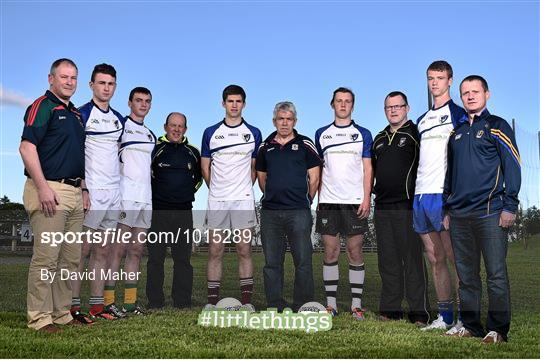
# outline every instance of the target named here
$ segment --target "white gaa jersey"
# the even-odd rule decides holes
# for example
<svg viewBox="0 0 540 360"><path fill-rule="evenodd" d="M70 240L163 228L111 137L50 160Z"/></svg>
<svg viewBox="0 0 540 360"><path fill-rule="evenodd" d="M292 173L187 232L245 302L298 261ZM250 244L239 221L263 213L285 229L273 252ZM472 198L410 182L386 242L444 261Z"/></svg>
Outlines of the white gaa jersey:
<svg viewBox="0 0 540 360"><path fill-rule="evenodd" d="M151 156L156 142L156 138L152 131L147 128L144 124L137 123L128 116L124 125L124 130L121 136L119 153L121 173L120 191L122 200L129 200L144 203L151 204L152 200L151 192Z"/></svg>
<svg viewBox="0 0 540 360"><path fill-rule="evenodd" d="M349 125L341 127L333 123L317 130L315 136L315 144L320 156L324 161L319 198L319 203L356 204L360 204L364 198L363 182L364 176L363 158L371 158L372 137L369 130L356 124L352 121Z"/></svg>
<svg viewBox="0 0 540 360"><path fill-rule="evenodd" d="M415 194L442 194L443 191L447 165L447 145L450 134L457 125L468 119L465 110L455 104L450 100L438 109L431 109L423 115L417 121L417 125L420 138L420 153L415 190Z"/></svg>
<svg viewBox="0 0 540 360"><path fill-rule="evenodd" d="M120 185L120 168L118 159L119 139L122 132L124 119L118 112L111 108L106 111L101 110L92 100L81 107L79 110L82 116L85 129L86 138L85 143L85 180L87 188L92 189L117 189Z"/></svg>
<svg viewBox="0 0 540 360"><path fill-rule="evenodd" d="M251 163L256 157L262 138L260 131L243 120L239 125L232 127L227 125L224 120L204 130L201 151L201 157L211 158L211 171L209 191L209 200L222 201L247 200L254 200L251 175Z"/></svg>

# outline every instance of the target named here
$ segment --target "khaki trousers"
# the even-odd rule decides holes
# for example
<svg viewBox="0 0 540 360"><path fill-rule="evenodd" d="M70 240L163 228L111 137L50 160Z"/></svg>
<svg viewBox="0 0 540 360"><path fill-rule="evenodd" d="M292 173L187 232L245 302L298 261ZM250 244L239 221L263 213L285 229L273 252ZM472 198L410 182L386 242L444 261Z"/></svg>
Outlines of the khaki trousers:
<svg viewBox="0 0 540 360"><path fill-rule="evenodd" d="M70 243L64 242L55 246L50 243L44 243L48 234L55 232L65 233L70 232L76 233L81 232L84 215L81 189L54 181L48 181L49 186L55 191L59 199L55 215L47 218L40 210L37 188L32 180L28 179L25 184L23 198L25 208L29 215L31 225L34 235L33 255L30 265L28 277L27 308L28 327L37 330L49 324L65 324L73 319L70 313L71 299L71 279L61 279L61 269L66 269L70 272L77 271L81 256L81 243L74 242ZM51 278L52 273L56 276Z"/></svg>

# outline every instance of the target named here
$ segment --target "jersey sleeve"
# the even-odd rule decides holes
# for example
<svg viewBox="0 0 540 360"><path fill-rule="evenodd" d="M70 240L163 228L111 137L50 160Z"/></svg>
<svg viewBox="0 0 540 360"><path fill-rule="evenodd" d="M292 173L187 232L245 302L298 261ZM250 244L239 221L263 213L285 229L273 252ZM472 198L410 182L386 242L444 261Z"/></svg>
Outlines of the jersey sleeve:
<svg viewBox="0 0 540 360"><path fill-rule="evenodd" d="M322 164L321 158L320 158L314 143L313 143L311 139L305 137L303 140L304 147L306 148L306 165L307 169L310 169L314 167L321 166Z"/></svg>
<svg viewBox="0 0 540 360"><path fill-rule="evenodd" d="M318 129L315 134L315 146L317 151L319 155L319 157L323 158L324 154L323 154L320 142L320 138L322 134L322 130L324 129Z"/></svg>
<svg viewBox="0 0 540 360"><path fill-rule="evenodd" d="M201 157L210 158L211 156L210 145L210 141L212 134L211 130L212 129L208 128L204 130L201 147Z"/></svg>
<svg viewBox="0 0 540 360"><path fill-rule="evenodd" d="M372 136L369 130L368 130L364 128L362 130L363 144L362 158L370 158L372 157L371 152L373 141Z"/></svg>
<svg viewBox="0 0 540 360"><path fill-rule="evenodd" d="M450 111L451 115L451 118L454 128L456 128L463 123L468 121L468 119L466 111L461 107L457 105L452 101L449 104Z"/></svg>
<svg viewBox="0 0 540 360"><path fill-rule="evenodd" d="M254 131L255 146L254 150L252 154L252 158L257 158L258 151L261 145L262 141L262 137L261 133L259 129L255 128Z"/></svg>
<svg viewBox="0 0 540 360"><path fill-rule="evenodd" d="M43 139L46 135L51 114L51 108L47 105L48 101L44 95L35 101L32 105L27 108L24 118L24 126L21 140L26 140L37 146Z"/></svg>
<svg viewBox="0 0 540 360"><path fill-rule="evenodd" d="M498 118L494 125L490 130L490 134L494 140L500 157L502 172L504 179L505 189L503 199L503 210L513 213L517 212L519 202L518 195L521 184L521 163L520 156L513 131L509 124L505 120Z"/></svg>

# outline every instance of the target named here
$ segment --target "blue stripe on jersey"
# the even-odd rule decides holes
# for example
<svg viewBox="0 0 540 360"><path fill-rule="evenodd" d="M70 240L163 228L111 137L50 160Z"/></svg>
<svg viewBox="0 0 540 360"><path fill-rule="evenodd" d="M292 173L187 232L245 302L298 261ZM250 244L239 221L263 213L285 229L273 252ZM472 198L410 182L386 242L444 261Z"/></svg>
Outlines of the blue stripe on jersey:
<svg viewBox="0 0 540 360"><path fill-rule="evenodd" d="M101 135L113 133L118 132L122 132L122 129L117 129L117 130L105 132L87 131L84 133L87 135Z"/></svg>
<svg viewBox="0 0 540 360"><path fill-rule="evenodd" d="M419 133L420 136L425 133L434 129L441 126L445 126L451 124L450 123L445 123L447 122L440 124L424 130Z"/></svg>
<svg viewBox="0 0 540 360"><path fill-rule="evenodd" d="M217 151L228 148L242 145L254 143L254 141L250 141L252 142L247 142L234 144L226 145L221 147L215 148L210 150L210 154L211 154Z"/></svg>
<svg viewBox="0 0 540 360"><path fill-rule="evenodd" d="M211 157L211 152L209 147L211 139L213 135L223 122L224 121L220 121L220 122L205 129L202 140L201 151L201 157L207 157L207 158Z"/></svg>
<svg viewBox="0 0 540 360"><path fill-rule="evenodd" d="M373 142L372 136L370 131L367 129L353 122L353 126L358 130L359 130L362 136L363 142L364 142L363 147L362 157L367 158L371 158L371 150Z"/></svg>
<svg viewBox="0 0 540 360"><path fill-rule="evenodd" d="M149 142L137 141L129 141L131 142L126 142L121 144L120 147L120 149L124 149L126 147L130 145L137 144L153 144L156 142L147 141Z"/></svg>
<svg viewBox="0 0 540 360"><path fill-rule="evenodd" d="M86 124L90 115L93 106L92 102L89 102L82 106L78 109L80 113L82 118L83 126L86 127Z"/></svg>
<svg viewBox="0 0 540 360"><path fill-rule="evenodd" d="M321 128L316 131L315 136L315 145L317 150L320 157L323 158L324 154L320 144L320 140L319 140L322 135L322 133L328 129L329 127L333 125L333 123L330 124Z"/></svg>

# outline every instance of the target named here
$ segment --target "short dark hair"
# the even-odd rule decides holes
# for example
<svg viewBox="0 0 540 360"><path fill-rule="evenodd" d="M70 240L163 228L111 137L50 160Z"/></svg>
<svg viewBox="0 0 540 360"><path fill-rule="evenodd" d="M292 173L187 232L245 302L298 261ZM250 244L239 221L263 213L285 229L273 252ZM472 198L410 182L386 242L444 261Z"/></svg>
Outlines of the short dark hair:
<svg viewBox="0 0 540 360"><path fill-rule="evenodd" d="M94 82L96 74L100 73L112 76L116 79L116 72L115 68L111 65L104 63L95 66L92 72L91 77L91 82Z"/></svg>
<svg viewBox="0 0 540 360"><path fill-rule="evenodd" d="M461 90L461 85L466 81L470 82L471 81L476 81L474 80L480 81L485 92L489 91L488 83L487 82L482 76L476 75L469 75L462 80L460 84L460 92Z"/></svg>
<svg viewBox="0 0 540 360"><path fill-rule="evenodd" d="M136 88L132 89L129 95L129 101L132 101L133 97L135 93L140 93L148 95L151 97L152 97L150 90L144 87L134 87Z"/></svg>
<svg viewBox="0 0 540 360"><path fill-rule="evenodd" d="M386 102L387 99L392 97L401 96L403 99L405 103L405 105L408 105L408 101L407 97L403 92L399 91L392 91L386 96L384 101Z"/></svg>
<svg viewBox="0 0 540 360"><path fill-rule="evenodd" d="M225 102L228 96L231 95L239 95L242 97L242 101L245 102L246 98L246 94L244 90L241 86L232 84L230 85L229 85L223 90L222 97L223 102Z"/></svg>
<svg viewBox="0 0 540 360"><path fill-rule="evenodd" d="M338 87L333 93L333 95L330 104L332 106L335 99L335 97L338 92L347 93L351 94L352 98L352 102L354 106L355 99L355 95L351 89L344 87Z"/></svg>
<svg viewBox="0 0 540 360"><path fill-rule="evenodd" d="M432 62L427 69L427 71L446 71L448 75L448 79L453 78L453 70L450 64L447 62L443 60L439 60Z"/></svg>
<svg viewBox="0 0 540 360"><path fill-rule="evenodd" d="M54 75L56 70L62 63L66 63L74 67L77 71L78 73L78 69L76 65L71 59L65 58L61 58L56 60L52 63L50 70L50 74L53 75Z"/></svg>
<svg viewBox="0 0 540 360"><path fill-rule="evenodd" d="M187 116L185 114L177 112L172 112L168 114L166 118L165 124L164 124L165 126L168 125L168 124L170 117L176 114L182 116L185 120L185 122L184 126L187 127Z"/></svg>

